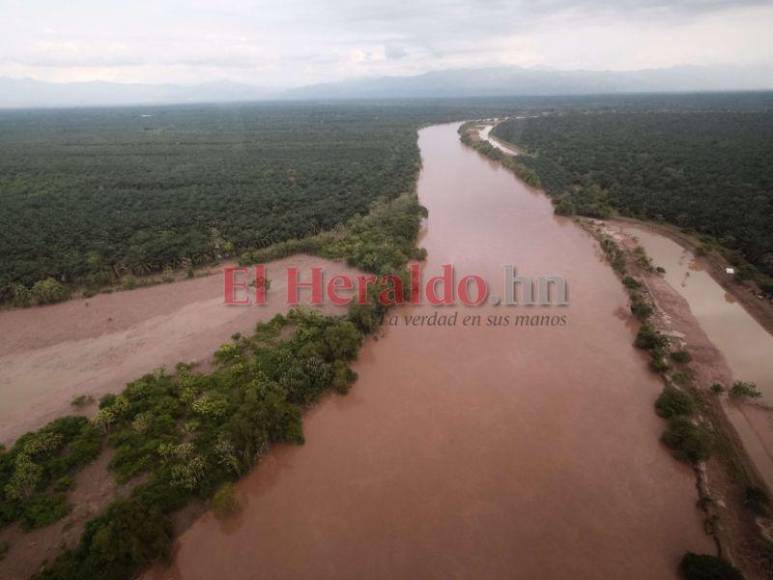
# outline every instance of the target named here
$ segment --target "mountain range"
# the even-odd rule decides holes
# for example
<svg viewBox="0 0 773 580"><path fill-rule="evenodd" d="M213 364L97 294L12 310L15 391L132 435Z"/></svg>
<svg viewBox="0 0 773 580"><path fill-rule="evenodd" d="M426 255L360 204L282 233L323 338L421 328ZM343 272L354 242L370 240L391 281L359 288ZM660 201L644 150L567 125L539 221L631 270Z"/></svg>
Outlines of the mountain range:
<svg viewBox="0 0 773 580"><path fill-rule="evenodd" d="M488 97L666 92L686 92L773 89L773 67L684 66L632 71L570 71L508 67L440 70L413 76L371 77L279 90L227 81L189 85L112 83L108 82L55 83L27 79L0 78L0 108L98 106L279 100L402 98Z"/></svg>

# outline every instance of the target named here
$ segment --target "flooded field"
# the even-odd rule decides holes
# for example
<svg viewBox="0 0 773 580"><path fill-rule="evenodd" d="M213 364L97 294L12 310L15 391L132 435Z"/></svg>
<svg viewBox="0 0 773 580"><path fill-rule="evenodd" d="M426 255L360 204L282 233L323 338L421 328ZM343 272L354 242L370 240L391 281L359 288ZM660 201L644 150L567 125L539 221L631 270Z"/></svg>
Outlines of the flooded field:
<svg viewBox="0 0 773 580"><path fill-rule="evenodd" d="M286 267L293 264L299 268L304 280L313 265L324 266L329 273L354 272L342 265L306 256L296 256L272 264L268 271L271 287L268 304L261 307L238 307L224 305L222 271L205 277L130 291L107 294L45 307L0 312L0 443L9 443L22 434L62 415L73 412L70 403L74 397L84 394L97 397L109 392L120 392L126 384L157 368L173 369L177 362L195 361L207 363L215 350L235 333L252 334L257 321L271 319L276 313L286 311Z"/></svg>
<svg viewBox="0 0 773 580"><path fill-rule="evenodd" d="M655 265L665 268L665 279L688 303L691 311L708 337L724 356L732 372L734 380L750 381L755 383L763 395L761 402L767 407L773 404L773 337L736 301L734 297L717 283L690 251L669 238L640 227L624 227L625 231L634 235L650 257ZM727 404L726 409L751 457L770 489L773 490L773 414L769 409L757 406Z"/></svg>
<svg viewBox="0 0 773 580"><path fill-rule="evenodd" d="M512 264L523 277L562 276L569 284L569 307L443 307L441 314L457 314L456 325L414 326L404 317L437 313L435 306L397 308L379 339L367 342L355 367L360 377L349 395L329 397L305 415L306 445L278 447L236 487L244 505L240 515L223 522L206 513L177 540L173 565L147 574L154 579L352 578L590 578L675 579L677 563L685 551L710 552L713 546L701 528L692 469L675 461L658 441L663 425L651 408L662 386L632 346L632 326L622 286L601 258L592 238L567 219L555 217L548 199L517 181L512 174L458 142L457 125L442 125L420 131L423 166L418 191L430 214L421 244L429 251L424 277L438 275L443 264L453 264L458 276L475 273L490 281L493 293L502 296L504 267ZM516 315L564 317L563 325L514 324ZM465 316L480 315L481 325L464 325Z"/></svg>

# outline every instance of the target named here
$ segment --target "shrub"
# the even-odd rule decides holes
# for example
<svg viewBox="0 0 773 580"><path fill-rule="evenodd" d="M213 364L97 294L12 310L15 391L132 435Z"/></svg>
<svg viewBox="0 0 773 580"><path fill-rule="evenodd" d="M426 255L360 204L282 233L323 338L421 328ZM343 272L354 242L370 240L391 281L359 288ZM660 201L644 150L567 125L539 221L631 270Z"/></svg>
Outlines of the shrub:
<svg viewBox="0 0 773 580"><path fill-rule="evenodd" d="M32 498L25 502L23 512L21 518L21 522L24 529L29 530L46 526L63 518L69 514L70 510L70 506L68 505L64 494L55 494L51 495L40 495Z"/></svg>
<svg viewBox="0 0 773 580"><path fill-rule="evenodd" d="M662 357L653 355L653 357L650 361L649 365L652 371L659 373L665 373L669 368L667 361Z"/></svg>
<svg viewBox="0 0 773 580"><path fill-rule="evenodd" d="M137 279L132 275L127 275L122 278L121 283L121 287L125 290L131 290L137 287Z"/></svg>
<svg viewBox="0 0 773 580"><path fill-rule="evenodd" d="M70 298L70 290L58 282L54 279L49 277L34 284L31 290L32 297L39 304L51 304L61 302Z"/></svg>
<svg viewBox="0 0 773 580"><path fill-rule="evenodd" d="M689 352L685 350L675 351L670 353L671 359L675 362L681 364L685 364L691 362L692 358Z"/></svg>
<svg viewBox="0 0 773 580"><path fill-rule="evenodd" d="M682 386L686 386L692 383L693 378L693 374L688 368L684 371L676 372L671 377L673 382L678 385Z"/></svg>
<svg viewBox="0 0 773 580"><path fill-rule="evenodd" d="M650 317L652 315L653 311L652 307L640 300L635 300L631 302L631 306L630 308L632 313L638 320L643 321Z"/></svg>
<svg viewBox="0 0 773 580"><path fill-rule="evenodd" d="M212 502L212 508L216 516L221 519L226 518L236 513L240 510L240 503L236 495L234 486L230 483L226 483L220 487L213 497Z"/></svg>
<svg viewBox="0 0 773 580"><path fill-rule="evenodd" d="M643 324L637 334L634 345L638 348L651 351L665 347L668 343L667 338L661 334L650 325L648 324Z"/></svg>
<svg viewBox="0 0 773 580"><path fill-rule="evenodd" d="M64 492L68 491L73 488L74 483L71 477L67 476L63 476L57 480L54 484L54 491L59 492Z"/></svg>
<svg viewBox="0 0 773 580"><path fill-rule="evenodd" d="M107 579L130 578L142 567L159 558L167 557L170 553L172 529L171 522L156 510L144 508L135 501L129 500L115 503L102 515L88 523L80 544L75 550L65 552L54 562L53 566L45 570L36 577L40 580L51 580L63 578L82 578Z"/></svg>
<svg viewBox="0 0 773 580"><path fill-rule="evenodd" d="M28 288L21 284L14 284L11 289L11 296L12 294L11 302L13 306L20 307L27 307L31 306L33 298L32 294Z"/></svg>
<svg viewBox="0 0 773 580"><path fill-rule="evenodd" d="M92 405L95 401L94 397L90 395L80 395L76 397L71 401L71 406L78 408L81 408L87 406Z"/></svg>
<svg viewBox="0 0 773 580"><path fill-rule="evenodd" d="M694 425L689 418L682 416L676 416L669 419L667 427L661 438L662 442L672 450L675 457L684 461L695 462L707 459L710 455L711 447L709 434L701 427Z"/></svg>
<svg viewBox="0 0 773 580"><path fill-rule="evenodd" d="M737 400L758 398L762 397L762 393L759 391L754 383L741 381L736 381L731 388L729 393L730 397Z"/></svg>
<svg viewBox="0 0 773 580"><path fill-rule="evenodd" d="M10 544L7 542L4 541L0 542L0 562L2 562L5 558L10 548Z"/></svg>
<svg viewBox="0 0 773 580"><path fill-rule="evenodd" d="M715 556L709 555L703 555L687 552L680 562L679 571L686 580L744 580L743 576L739 570L727 562Z"/></svg>
<svg viewBox="0 0 773 580"><path fill-rule="evenodd" d="M694 413L695 407L695 402L692 396L686 392L682 391L671 386L666 386L656 401L655 405L656 413L661 417L666 419L677 416L690 416Z"/></svg>
<svg viewBox="0 0 773 580"><path fill-rule="evenodd" d="M713 393L717 395L722 394L725 390L725 389L723 385L719 383L713 383L710 388Z"/></svg>
<svg viewBox="0 0 773 580"><path fill-rule="evenodd" d="M641 283L634 278L630 276L625 276L623 280L623 284L628 288L633 290L641 288Z"/></svg>

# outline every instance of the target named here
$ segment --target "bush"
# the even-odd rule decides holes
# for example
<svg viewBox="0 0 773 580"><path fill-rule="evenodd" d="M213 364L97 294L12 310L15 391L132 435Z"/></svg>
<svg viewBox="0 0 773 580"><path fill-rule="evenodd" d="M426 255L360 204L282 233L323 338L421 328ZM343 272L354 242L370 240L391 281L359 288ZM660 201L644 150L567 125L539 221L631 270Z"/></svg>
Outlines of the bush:
<svg viewBox="0 0 773 580"><path fill-rule="evenodd" d="M689 352L685 350L676 351L669 353L673 361L680 364L685 364L691 362L692 358Z"/></svg>
<svg viewBox="0 0 773 580"><path fill-rule="evenodd" d="M640 321L644 321L652 315L653 311L652 307L640 300L632 300L630 309L633 315Z"/></svg>
<svg viewBox="0 0 773 580"><path fill-rule="evenodd" d="M32 294L28 288L21 284L14 284L11 289L11 296L12 294L11 302L14 307L27 307L31 306L33 298Z"/></svg>
<svg viewBox="0 0 773 580"><path fill-rule="evenodd" d="M58 282L54 279L49 277L34 284L31 290L32 298L39 304L51 304L61 302L70 298L70 290Z"/></svg>
<svg viewBox="0 0 773 580"><path fill-rule="evenodd" d="M5 558L10 548L10 544L7 542L4 541L0 542L0 562L2 562Z"/></svg>
<svg viewBox="0 0 773 580"><path fill-rule="evenodd" d="M661 334L650 325L648 324L643 324L638 332L634 343L637 348L651 351L666 347L668 343L667 338Z"/></svg>
<svg viewBox="0 0 773 580"><path fill-rule="evenodd" d="M694 413L695 407L695 402L692 396L686 392L677 389L671 386L666 386L656 401L655 405L656 413L661 417L666 419L677 416L690 416Z"/></svg>
<svg viewBox="0 0 773 580"><path fill-rule="evenodd" d="M690 552L687 552L680 562L679 570L682 576L687 580L744 580L743 576L739 570L727 562L715 556L709 555L701 555Z"/></svg>
<svg viewBox="0 0 773 580"><path fill-rule="evenodd" d="M61 476L54 484L54 491L59 492L64 492L68 491L73 488L74 482L71 477L67 476Z"/></svg>
<svg viewBox="0 0 773 580"><path fill-rule="evenodd" d="M693 374L689 368L684 371L677 372L673 373L671 377L673 382L678 385L683 386L687 386L691 384L693 380Z"/></svg>
<svg viewBox="0 0 773 580"><path fill-rule="evenodd" d="M722 384L718 383L714 383L710 386L711 390L714 394L718 395L722 394L725 390L724 386Z"/></svg>
<svg viewBox="0 0 773 580"><path fill-rule="evenodd" d="M89 395L80 395L76 397L71 401L71 406L78 408L85 407L91 405L95 402L93 396Z"/></svg>
<svg viewBox="0 0 773 580"><path fill-rule="evenodd" d="M729 394L731 398L737 400L758 398L762 397L762 393L759 391L754 383L741 381L736 381L730 390Z"/></svg>
<svg viewBox="0 0 773 580"><path fill-rule="evenodd" d="M650 361L649 365L651 370L658 373L664 373L670 368L667 362L662 356L655 356L653 353L653 357Z"/></svg>
<svg viewBox="0 0 773 580"><path fill-rule="evenodd" d="M623 284L628 288L633 290L641 288L641 283L634 278L630 276L625 276L623 280Z"/></svg>
<svg viewBox="0 0 773 580"><path fill-rule="evenodd" d="M121 280L121 287L125 290L131 290L137 288L137 279L132 275L125 275Z"/></svg>
<svg viewBox="0 0 773 580"><path fill-rule="evenodd" d="M709 434L701 427L694 425L689 418L682 416L675 416L670 419L666 429L661 438L662 442L672 450L675 457L683 461L694 462L705 460L710 456L711 446Z"/></svg>
<svg viewBox="0 0 773 580"><path fill-rule="evenodd" d="M67 502L64 494L56 494L52 495L42 495L36 496L25 502L24 509L21 518L21 522L24 529L29 530L47 526L63 518L68 515L70 511L70 507Z"/></svg>
<svg viewBox="0 0 773 580"><path fill-rule="evenodd" d="M212 501L212 508L216 516L221 519L226 518L238 512L241 506L232 483L226 483L214 494Z"/></svg>

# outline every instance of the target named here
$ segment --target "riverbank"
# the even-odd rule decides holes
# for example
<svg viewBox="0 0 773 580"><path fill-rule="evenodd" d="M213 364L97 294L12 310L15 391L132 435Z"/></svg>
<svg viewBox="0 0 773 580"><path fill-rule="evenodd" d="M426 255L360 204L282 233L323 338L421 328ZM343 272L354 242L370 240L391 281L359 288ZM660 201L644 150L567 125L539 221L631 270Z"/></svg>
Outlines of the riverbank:
<svg viewBox="0 0 773 580"><path fill-rule="evenodd" d="M643 261L638 238L630 229L631 222L579 220L598 240L611 239L624 254L625 273L643 286L638 291L654 309L646 323L670 340L670 348L689 353L689 362L682 364L671 363L674 368L663 371L664 382L672 388L685 389L699 400L700 421L705 422L712 434L714 453L708 460L697 462L695 466L697 499L704 513L706 530L716 539L718 553L743 570L747 578L768 578L773 572L773 555L770 532L773 523L768 516L751 510L749 506L749 489L766 489L771 465L750 451L749 441L737 432L739 425L736 415L749 404L728 401L709 387L715 384L730 386L736 378L723 354L709 338L691 311L689 303L653 267L661 264Z"/></svg>
<svg viewBox="0 0 773 580"><path fill-rule="evenodd" d="M117 293L104 294L36 308L0 311L0 424L0 442L8 445L20 434L38 428L54 418L71 413L94 413L94 406L74 410L70 404L76 396L84 395L96 398L121 391L127 383L157 368L173 368L179 361L207 363L215 351L235 333L250 334L258 322L270 320L276 314L286 312L287 267L297 267L303 279L310 278L311 267L322 267L330 274L357 274L355 270L341 263L310 256L297 255L270 263L267 274L271 282L266 306L228 306L224 302L223 264L211 275ZM327 313L343 313L346 309L328 304L321 309ZM302 299L308 303L308 293L302 293Z"/></svg>
<svg viewBox="0 0 773 580"><path fill-rule="evenodd" d="M355 275L359 272L342 264L311 256L297 255L268 264L267 271L270 282L266 306L227 306L224 302L224 264L207 276L141 288L130 292L110 293L37 308L0 311L0 370L0 440L9 446L19 436L64 415L95 416L98 399L107 394L121 392L127 383L159 368L173 369L178 362L196 363L199 371L210 370L214 351L236 334L250 336L257 325L287 311L287 268L296 267L302 280L310 279L312 267L322 267L328 275ZM0 565L3 579L26 580L46 561L52 562L64 547L76 547L87 522L118 498L128 497L143 477L120 486L108 466L115 452L108 447L99 458L74 476L68 502L75 507L69 515L51 525L26 532L17 523L0 529L0 543L5 542L11 547ZM179 527L207 507L201 501L175 520ZM330 304L314 308L325 314L344 314L347 308ZM77 397L84 396L86 404L76 407L70 404ZM301 301L308 306L309 293L301 292Z"/></svg>
<svg viewBox="0 0 773 580"><path fill-rule="evenodd" d="M704 247L703 243L695 237L670 224L649 222L619 216L610 222L631 225L655 232L672 240L687 250L699 256L703 267L719 285L736 299L753 318L773 336L773 301L764 297L760 289L751 282L739 281L731 274L727 274L726 269L734 267L724 257L717 252L710 252L706 253L698 249Z"/></svg>

